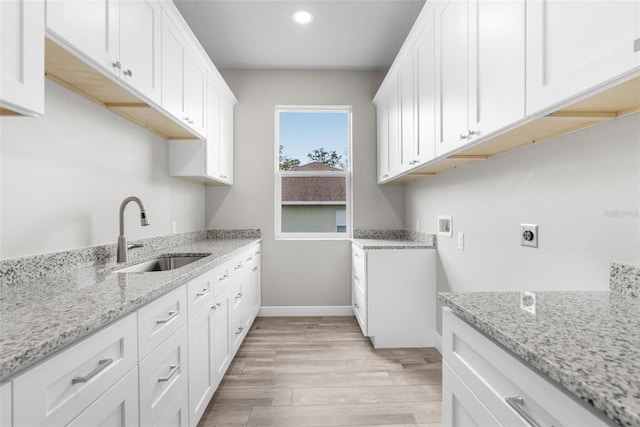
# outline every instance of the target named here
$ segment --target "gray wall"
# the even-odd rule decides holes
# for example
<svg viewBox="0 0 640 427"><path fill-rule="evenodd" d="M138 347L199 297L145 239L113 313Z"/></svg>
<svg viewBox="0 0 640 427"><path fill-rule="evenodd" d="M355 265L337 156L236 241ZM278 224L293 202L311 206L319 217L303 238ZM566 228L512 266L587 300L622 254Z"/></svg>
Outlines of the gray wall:
<svg viewBox="0 0 640 427"><path fill-rule="evenodd" d="M404 224L404 188L400 186L379 187L376 183L376 133L375 110L371 100L383 77L382 73L329 71L265 71L225 70L222 74L239 101L235 108L235 163L234 184L232 188L206 187L206 226L219 228L255 227L263 230L263 249L262 303L266 306L330 306L350 304L350 242L345 240L305 241L275 240L275 197L274 193L276 152L275 133L275 105L353 105L353 215L355 228L402 228Z"/></svg>
<svg viewBox="0 0 640 427"><path fill-rule="evenodd" d="M452 215L453 238L438 237L437 289L443 291L598 290L608 289L609 264L613 261L640 264L640 114L618 120L451 171L406 187L406 225L414 230L419 219L422 231L437 232L437 215ZM521 223L539 224L539 249L522 247L519 240ZM458 250L456 235L464 232L465 250ZM440 307L438 307L438 331L440 331Z"/></svg>
<svg viewBox="0 0 640 427"><path fill-rule="evenodd" d="M171 234L171 220L177 221L178 233L204 229L205 191L203 186L168 176L168 141L144 129L52 82L46 80L46 114L41 118L0 117L0 209L0 228L1 232L0 257L5 258L50 252L116 242L118 234L118 212L121 201L129 195L138 195L146 205L151 225L141 228L135 204L126 209L126 236L131 239Z"/></svg>

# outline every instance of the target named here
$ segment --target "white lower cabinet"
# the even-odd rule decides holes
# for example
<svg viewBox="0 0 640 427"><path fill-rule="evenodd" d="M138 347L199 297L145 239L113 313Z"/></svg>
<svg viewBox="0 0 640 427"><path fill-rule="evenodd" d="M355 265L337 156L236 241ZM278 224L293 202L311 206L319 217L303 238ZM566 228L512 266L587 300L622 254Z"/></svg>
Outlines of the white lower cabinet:
<svg viewBox="0 0 640 427"><path fill-rule="evenodd" d="M215 315L211 299L209 304L203 308L188 321L189 357L189 405L190 425L195 426L206 408L215 390L216 373L214 363L214 351L219 342L215 342L214 326Z"/></svg>
<svg viewBox="0 0 640 427"><path fill-rule="evenodd" d="M13 379L13 426L34 426L67 425L87 408L127 373L136 366L137 359L136 314L131 314L50 358Z"/></svg>
<svg viewBox="0 0 640 427"><path fill-rule="evenodd" d="M48 358L0 385L0 426L158 426L177 427L196 426L242 341L260 309L260 243L240 251L228 261L208 271L89 336Z"/></svg>
<svg viewBox="0 0 640 427"><path fill-rule="evenodd" d="M187 385L188 366L187 345L187 326L184 325L140 362L140 379L139 383L140 393L140 422L142 426L154 425L162 415L167 405L173 401L181 390Z"/></svg>
<svg viewBox="0 0 640 427"><path fill-rule="evenodd" d="M428 347L435 347L435 338L436 280L435 251L431 249L381 249L363 250L353 243L352 248L352 308L364 335L370 338L375 348Z"/></svg>
<svg viewBox="0 0 640 427"><path fill-rule="evenodd" d="M137 384L138 380L138 369L135 368L92 404L68 425L68 427L102 426L117 427L132 427L140 425L139 421L138 390Z"/></svg>
<svg viewBox="0 0 640 427"><path fill-rule="evenodd" d="M443 426L465 426L469 425L523 427L534 425L545 426L606 426L610 424L606 419L572 397L480 332L455 315L449 308L443 308Z"/></svg>
<svg viewBox="0 0 640 427"><path fill-rule="evenodd" d="M215 344L214 349L213 365L216 379L215 382L215 388L220 383L232 359L232 352L230 339L229 302L229 294L228 290L224 290L223 292L216 296L213 302L214 318L213 332L214 336L213 340Z"/></svg>

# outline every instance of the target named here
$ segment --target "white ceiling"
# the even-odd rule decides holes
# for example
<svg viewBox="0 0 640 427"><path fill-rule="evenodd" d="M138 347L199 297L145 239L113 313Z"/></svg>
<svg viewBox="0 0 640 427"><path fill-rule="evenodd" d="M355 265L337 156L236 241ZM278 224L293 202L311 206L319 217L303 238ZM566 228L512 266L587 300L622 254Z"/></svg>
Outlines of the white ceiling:
<svg viewBox="0 0 640 427"><path fill-rule="evenodd" d="M426 0L188 0L174 0L177 7L218 69L250 69L387 70L391 64ZM291 18L292 14L301 8L313 12L314 20L304 27L294 23Z"/></svg>

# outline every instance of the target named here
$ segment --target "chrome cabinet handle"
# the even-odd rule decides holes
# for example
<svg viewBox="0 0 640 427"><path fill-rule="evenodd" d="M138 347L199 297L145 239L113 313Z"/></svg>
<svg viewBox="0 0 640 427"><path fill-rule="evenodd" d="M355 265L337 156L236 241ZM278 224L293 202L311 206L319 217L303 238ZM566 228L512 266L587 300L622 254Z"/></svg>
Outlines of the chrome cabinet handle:
<svg viewBox="0 0 640 427"><path fill-rule="evenodd" d="M464 134L460 134L459 136L459 140L461 140L468 139L469 137L469 136Z"/></svg>
<svg viewBox="0 0 640 427"><path fill-rule="evenodd" d="M168 323L168 322L179 314L179 311L170 311L168 314L170 315L165 319L158 320L157 319L156 324L163 324Z"/></svg>
<svg viewBox="0 0 640 427"><path fill-rule="evenodd" d="M122 73L126 76L132 77L132 71L128 69L126 70Z"/></svg>
<svg viewBox="0 0 640 427"><path fill-rule="evenodd" d="M469 129L467 134L467 138L469 138L475 135L478 135L479 133L479 131L471 130Z"/></svg>
<svg viewBox="0 0 640 427"><path fill-rule="evenodd" d="M388 178L390 176L387 174L385 174L381 177L384 179Z"/></svg>
<svg viewBox="0 0 640 427"><path fill-rule="evenodd" d="M360 257L358 253L356 253L353 255L357 258L361 258Z"/></svg>
<svg viewBox="0 0 640 427"><path fill-rule="evenodd" d="M112 63L112 67L116 68L117 69L121 69L121 63L119 61L115 61Z"/></svg>
<svg viewBox="0 0 640 427"><path fill-rule="evenodd" d="M223 276L219 278L219 282L220 281L226 280L229 276L230 275L227 274L223 275Z"/></svg>
<svg viewBox="0 0 640 427"><path fill-rule="evenodd" d="M165 382L170 380L175 373L179 370L180 366L178 365L170 365L170 370L169 375L163 378L158 378L158 382Z"/></svg>
<svg viewBox="0 0 640 427"><path fill-rule="evenodd" d="M244 327L239 327L237 333L236 331L236 335L239 335L241 332L242 334L243 328Z"/></svg>
<svg viewBox="0 0 640 427"><path fill-rule="evenodd" d="M241 264L237 264L239 265L235 266L234 270L239 270L241 268Z"/></svg>
<svg viewBox="0 0 640 427"><path fill-rule="evenodd" d="M359 282L359 276L355 275L356 276L353 276L355 280Z"/></svg>
<svg viewBox="0 0 640 427"><path fill-rule="evenodd" d="M243 294L244 293L240 292L235 296L236 299L241 298L242 298Z"/></svg>
<svg viewBox="0 0 640 427"><path fill-rule="evenodd" d="M225 175L220 175L220 178L225 179L227 179L227 176Z"/></svg>
<svg viewBox="0 0 640 427"><path fill-rule="evenodd" d="M248 262L252 260L254 259L252 258L254 257L250 256L246 259L246 262Z"/></svg>
<svg viewBox="0 0 640 427"><path fill-rule="evenodd" d="M518 413L530 426L535 427L540 427L540 425L530 414L525 411L524 406L524 399L520 396L509 397L505 398L506 403Z"/></svg>
<svg viewBox="0 0 640 427"><path fill-rule="evenodd" d="M215 305L213 305L212 304L211 309L216 310L217 310L217 308L221 307L221 303L215 303Z"/></svg>
<svg viewBox="0 0 640 427"><path fill-rule="evenodd" d="M259 255L261 252L262 251L257 251L256 250L255 255Z"/></svg>
<svg viewBox="0 0 640 427"><path fill-rule="evenodd" d="M192 119L190 119L188 120L189 124L193 124L194 122L194 120Z"/></svg>
<svg viewBox="0 0 640 427"><path fill-rule="evenodd" d="M360 307L358 303L354 303L354 307L357 309L361 308Z"/></svg>
<svg viewBox="0 0 640 427"><path fill-rule="evenodd" d="M211 290L206 288L201 290L203 291L196 293L196 297L200 297L206 295L210 292L210 291Z"/></svg>
<svg viewBox="0 0 640 427"><path fill-rule="evenodd" d="M98 366L92 371L84 377L74 377L71 382L73 386L74 385L79 383L83 383L87 382L96 375L108 367L114 360L110 358L103 358L98 361Z"/></svg>
<svg viewBox="0 0 640 427"><path fill-rule="evenodd" d="M258 268L259 267L255 266L252 271L254 272L258 270Z"/></svg>
<svg viewBox="0 0 640 427"><path fill-rule="evenodd" d="M215 304L217 308L218 307L221 307L221 302L220 304L219 302Z"/></svg>

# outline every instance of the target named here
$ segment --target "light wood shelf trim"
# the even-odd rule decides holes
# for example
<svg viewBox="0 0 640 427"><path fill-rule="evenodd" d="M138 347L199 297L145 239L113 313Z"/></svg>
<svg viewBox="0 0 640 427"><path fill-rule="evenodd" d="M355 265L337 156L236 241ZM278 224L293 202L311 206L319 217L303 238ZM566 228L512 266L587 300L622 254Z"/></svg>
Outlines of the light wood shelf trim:
<svg viewBox="0 0 640 427"><path fill-rule="evenodd" d="M457 151L429 161L383 183L384 184L402 184L418 181L467 164L487 159L491 157L545 141L634 113L640 112L640 75L586 97L541 117L524 119L508 128L501 130Z"/></svg>
<svg viewBox="0 0 640 427"><path fill-rule="evenodd" d="M96 69L53 40L45 38L45 73L46 77L140 126L166 139L179 140L185 140L202 139L199 135L192 131L159 107L137 95L112 78L108 77L106 71L102 72Z"/></svg>

